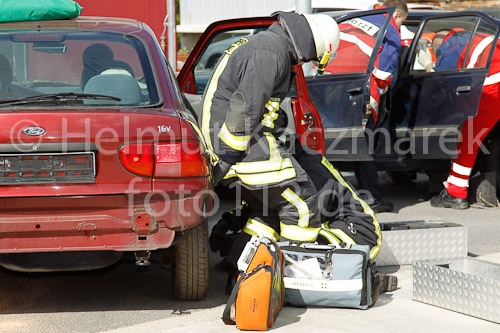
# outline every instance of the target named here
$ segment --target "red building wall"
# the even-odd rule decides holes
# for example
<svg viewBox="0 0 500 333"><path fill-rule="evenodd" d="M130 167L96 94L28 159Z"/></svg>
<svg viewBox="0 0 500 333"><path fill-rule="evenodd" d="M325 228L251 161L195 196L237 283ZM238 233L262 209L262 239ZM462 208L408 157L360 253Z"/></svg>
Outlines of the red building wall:
<svg viewBox="0 0 500 333"><path fill-rule="evenodd" d="M84 16L94 16L119 17L135 19L146 23L154 32L159 42L163 29L163 22L165 18L167 10L167 0L76 0L83 8L81 15Z"/></svg>

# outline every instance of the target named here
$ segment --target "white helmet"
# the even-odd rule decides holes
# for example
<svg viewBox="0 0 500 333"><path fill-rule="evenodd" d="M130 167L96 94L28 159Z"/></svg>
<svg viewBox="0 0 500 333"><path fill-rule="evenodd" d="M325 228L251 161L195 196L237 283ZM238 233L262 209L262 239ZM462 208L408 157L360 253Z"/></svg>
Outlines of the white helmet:
<svg viewBox="0 0 500 333"><path fill-rule="evenodd" d="M307 21L309 25L312 32L316 49L317 57L320 58L326 51L330 51L332 55L335 53L339 45L340 39L340 34L338 26L335 20L331 17L327 15L323 14L303 14Z"/></svg>

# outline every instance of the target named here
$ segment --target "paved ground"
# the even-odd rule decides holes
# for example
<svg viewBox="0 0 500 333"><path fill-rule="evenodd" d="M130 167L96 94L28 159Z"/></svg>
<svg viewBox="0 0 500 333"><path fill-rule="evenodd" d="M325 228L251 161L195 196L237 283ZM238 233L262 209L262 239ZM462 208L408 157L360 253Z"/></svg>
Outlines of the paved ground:
<svg viewBox="0 0 500 333"><path fill-rule="evenodd" d="M125 258L120 264L109 269L87 273L71 274L14 274L0 270L0 332L191 332L236 332L237 328L224 325L220 319L227 297L224 293L225 275L215 269L211 269L211 288L207 299L201 302L179 302L174 300L170 288L171 276L157 265L145 272L136 272L131 258ZM500 332L500 325L412 300L411 266L394 267L384 267L383 271L395 273L399 277L400 288L394 292L381 295L375 307L368 310L311 308L307 309L284 307L272 331L285 332L323 331L328 332L441 332L446 330L457 332ZM380 221L394 221L438 218L468 226L468 248L470 255L483 257L489 260L500 260L500 218L500 208L474 208L463 211L433 208L423 199L426 195L426 184L423 178L413 185L394 186L382 181L382 190L387 200L395 203L395 212L379 214ZM219 258L213 254L211 265L215 264ZM217 221L215 217L210 222L211 226Z"/></svg>

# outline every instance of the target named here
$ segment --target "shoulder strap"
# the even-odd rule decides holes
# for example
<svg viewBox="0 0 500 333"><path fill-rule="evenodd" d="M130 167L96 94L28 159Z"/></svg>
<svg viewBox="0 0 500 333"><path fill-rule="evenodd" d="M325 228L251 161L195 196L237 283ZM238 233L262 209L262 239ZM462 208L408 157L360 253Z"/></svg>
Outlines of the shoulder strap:
<svg viewBox="0 0 500 333"><path fill-rule="evenodd" d="M374 306L380 294L381 282L380 275L377 268L375 261L369 260L369 264L371 268L371 277L368 277L372 279L371 284L372 284L371 297L372 299L371 304L368 304L368 307Z"/></svg>
<svg viewBox="0 0 500 333"><path fill-rule="evenodd" d="M244 275L237 281L230 295L225 308L223 312L222 321L227 325L235 325L235 321L231 318L231 308L235 303L238 291L239 291L239 286L246 276Z"/></svg>

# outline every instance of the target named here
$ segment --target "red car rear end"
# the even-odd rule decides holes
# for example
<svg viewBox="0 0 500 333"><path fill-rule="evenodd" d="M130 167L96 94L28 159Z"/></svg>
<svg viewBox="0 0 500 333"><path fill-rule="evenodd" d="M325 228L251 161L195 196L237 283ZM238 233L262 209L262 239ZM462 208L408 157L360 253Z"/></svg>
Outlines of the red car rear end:
<svg viewBox="0 0 500 333"><path fill-rule="evenodd" d="M212 206L213 198L209 190L209 162L193 116L184 104L175 79L151 30L138 21L100 18L81 18L69 20L0 24L0 115L1 119L0 146L0 265L14 270L29 271L73 270L99 268L116 262L124 251L135 252L139 264L147 264L152 250L168 249L176 241L177 267L192 266L194 274L176 274L175 284L176 295L185 299L198 299L204 297L208 286L208 264L206 212ZM187 259L193 252L197 258Z"/></svg>

